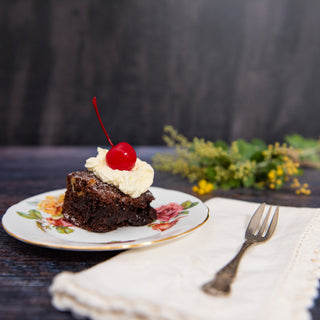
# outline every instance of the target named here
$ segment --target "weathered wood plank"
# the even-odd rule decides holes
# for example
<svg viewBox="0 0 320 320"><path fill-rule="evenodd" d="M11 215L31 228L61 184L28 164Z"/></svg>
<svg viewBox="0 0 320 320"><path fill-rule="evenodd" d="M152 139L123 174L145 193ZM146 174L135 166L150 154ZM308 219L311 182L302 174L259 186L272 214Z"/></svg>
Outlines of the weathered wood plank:
<svg viewBox="0 0 320 320"><path fill-rule="evenodd" d="M166 124L171 124L190 137L195 135L213 140L260 137L269 141L279 140L286 134L297 132L314 138L319 135L318 121L320 114L320 76L320 36L319 1L280 0L240 1L210 0L186 1L110 0L52 1L17 0L0 2L1 53L0 58L0 145L80 145L105 143L104 135L100 129L91 106L92 97L97 96L105 124L114 140L122 140L141 145L161 144L162 127Z"/></svg>

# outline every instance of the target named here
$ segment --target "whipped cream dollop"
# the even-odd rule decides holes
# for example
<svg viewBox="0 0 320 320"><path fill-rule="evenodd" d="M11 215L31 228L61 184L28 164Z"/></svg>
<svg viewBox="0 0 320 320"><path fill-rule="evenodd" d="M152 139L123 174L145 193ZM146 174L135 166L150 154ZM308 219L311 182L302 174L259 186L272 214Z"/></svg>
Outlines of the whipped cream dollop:
<svg viewBox="0 0 320 320"><path fill-rule="evenodd" d="M106 155L109 150L98 147L97 150L98 153L96 157L91 157L86 160L85 166L87 170L93 172L98 178L104 182L112 185L116 187L124 193L134 198L138 197L143 193L147 191L153 182L154 175L154 171L152 167L147 163L137 158L135 165L130 171L125 170L111 169L107 164L106 159Z"/></svg>

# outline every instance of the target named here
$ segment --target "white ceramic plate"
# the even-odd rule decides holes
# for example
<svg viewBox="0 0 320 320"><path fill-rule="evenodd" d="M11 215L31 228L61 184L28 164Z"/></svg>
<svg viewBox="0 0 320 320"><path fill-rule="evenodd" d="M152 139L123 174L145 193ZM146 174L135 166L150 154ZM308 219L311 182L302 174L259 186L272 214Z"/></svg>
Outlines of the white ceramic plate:
<svg viewBox="0 0 320 320"><path fill-rule="evenodd" d="M119 250L133 248L155 244L185 235L204 224L207 220L209 216L209 211L207 206L199 199L191 195L177 191L155 187L151 187L150 190L156 199L152 202L152 206L158 209L158 219L154 222L146 226L136 227L122 227L110 232L102 233L98 233L90 232L74 226L69 225L55 213L48 213L47 205L38 207L48 199L53 199L54 205L52 211L56 210L59 206L59 196L64 195L65 189L56 190L37 195L22 201L12 206L7 210L2 219L3 226L7 233L19 240L30 244L57 249L87 251L96 251ZM164 206L161 211L158 207Z"/></svg>

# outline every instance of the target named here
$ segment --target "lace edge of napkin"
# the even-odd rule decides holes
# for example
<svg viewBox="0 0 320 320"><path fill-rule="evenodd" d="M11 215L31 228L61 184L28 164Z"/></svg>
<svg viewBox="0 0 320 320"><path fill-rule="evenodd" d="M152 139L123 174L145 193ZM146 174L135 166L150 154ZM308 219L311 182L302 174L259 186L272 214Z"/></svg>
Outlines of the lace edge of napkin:
<svg viewBox="0 0 320 320"><path fill-rule="evenodd" d="M317 289L319 284L320 270L320 210L318 209L314 217L305 229L305 230L301 237L292 260L284 274L284 276L277 290L274 292L272 300L280 307L272 309L281 311L281 319L308 320L313 319L309 309L314 305L314 300L317 296L318 292ZM269 319L276 319L272 315ZM279 312L273 311L276 312L279 316Z"/></svg>
<svg viewBox="0 0 320 320"><path fill-rule="evenodd" d="M52 303L55 308L61 311L69 311L77 318L88 318L94 320L139 320L143 319L164 320L168 319L183 320L196 320L169 308L165 308L154 305L149 302L132 300L132 301L119 296L111 296L107 297L100 295L93 290L89 290L76 283L73 278L75 275L74 273L65 271L56 276L49 290L52 296Z"/></svg>

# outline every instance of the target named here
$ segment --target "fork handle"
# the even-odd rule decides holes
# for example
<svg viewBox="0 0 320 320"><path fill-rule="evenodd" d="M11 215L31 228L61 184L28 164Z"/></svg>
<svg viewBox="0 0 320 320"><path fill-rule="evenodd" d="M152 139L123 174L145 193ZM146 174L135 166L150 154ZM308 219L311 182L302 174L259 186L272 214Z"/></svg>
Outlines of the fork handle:
<svg viewBox="0 0 320 320"><path fill-rule="evenodd" d="M231 289L231 284L235 278L238 266L242 257L244 253L252 244L253 242L245 241L236 256L225 266L217 272L214 279L206 283L202 286L202 290L207 293L211 295L225 295L230 293Z"/></svg>

